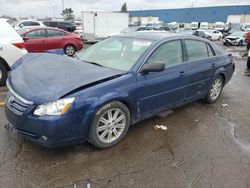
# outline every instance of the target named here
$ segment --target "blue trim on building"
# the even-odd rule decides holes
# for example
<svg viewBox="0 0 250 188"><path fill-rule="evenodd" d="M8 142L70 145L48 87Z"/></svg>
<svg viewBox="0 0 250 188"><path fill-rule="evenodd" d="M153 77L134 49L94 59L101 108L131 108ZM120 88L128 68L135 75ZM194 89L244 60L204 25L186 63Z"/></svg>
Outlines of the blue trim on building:
<svg viewBox="0 0 250 188"><path fill-rule="evenodd" d="M218 21L226 22L227 20L228 15L235 15L250 14L250 5L239 5L235 6L229 6L207 7L197 7L191 8L169 9L147 10L141 10L129 11L129 15L132 16L154 16L159 17L160 20L166 22L172 22L176 21L180 23L188 23L193 21L202 22L208 22L212 23Z"/></svg>

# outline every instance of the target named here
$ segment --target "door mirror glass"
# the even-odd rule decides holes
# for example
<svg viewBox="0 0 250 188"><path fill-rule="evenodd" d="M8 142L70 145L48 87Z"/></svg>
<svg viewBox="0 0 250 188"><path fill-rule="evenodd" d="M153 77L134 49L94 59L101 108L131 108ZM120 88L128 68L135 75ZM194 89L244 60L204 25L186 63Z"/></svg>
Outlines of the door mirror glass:
<svg viewBox="0 0 250 188"><path fill-rule="evenodd" d="M142 68L141 69L140 73L145 74L149 73L150 72L160 72L165 70L165 65L164 63L156 62L154 63L148 63L144 64Z"/></svg>

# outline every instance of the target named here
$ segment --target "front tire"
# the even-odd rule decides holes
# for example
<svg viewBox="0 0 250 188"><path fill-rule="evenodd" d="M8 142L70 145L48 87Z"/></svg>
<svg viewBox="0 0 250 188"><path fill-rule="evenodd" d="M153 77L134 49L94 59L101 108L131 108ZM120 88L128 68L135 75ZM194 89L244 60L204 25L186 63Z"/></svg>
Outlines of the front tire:
<svg viewBox="0 0 250 188"><path fill-rule="evenodd" d="M8 74L7 68L0 62L0 86L4 86L6 83L7 78Z"/></svg>
<svg viewBox="0 0 250 188"><path fill-rule="evenodd" d="M89 133L88 138L89 142L96 147L102 149L110 147L116 144L122 140L126 134L130 125L130 113L127 107L122 103L118 101L114 101L107 104L100 108L97 112L92 122Z"/></svg>
<svg viewBox="0 0 250 188"><path fill-rule="evenodd" d="M208 103L213 103L217 101L221 94L223 88L224 82L223 78L221 77L223 76L219 76L217 77L213 80L212 85L211 85L208 93L206 97L205 96L205 101Z"/></svg>

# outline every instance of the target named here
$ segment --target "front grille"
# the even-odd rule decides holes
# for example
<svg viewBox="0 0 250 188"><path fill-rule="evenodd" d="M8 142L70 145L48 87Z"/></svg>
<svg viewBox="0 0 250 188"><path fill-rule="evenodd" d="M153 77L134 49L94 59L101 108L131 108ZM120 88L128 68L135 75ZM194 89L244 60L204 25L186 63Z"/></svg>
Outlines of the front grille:
<svg viewBox="0 0 250 188"><path fill-rule="evenodd" d="M7 96L6 103L10 110L11 110L18 115L22 115L27 109L30 105L24 102L19 99L14 95L10 92L9 92Z"/></svg>
<svg viewBox="0 0 250 188"><path fill-rule="evenodd" d="M24 99L17 94L9 85L8 80L7 82L7 86L9 90L8 95L7 93L6 103L7 107L16 114L18 115L22 115L33 103Z"/></svg>

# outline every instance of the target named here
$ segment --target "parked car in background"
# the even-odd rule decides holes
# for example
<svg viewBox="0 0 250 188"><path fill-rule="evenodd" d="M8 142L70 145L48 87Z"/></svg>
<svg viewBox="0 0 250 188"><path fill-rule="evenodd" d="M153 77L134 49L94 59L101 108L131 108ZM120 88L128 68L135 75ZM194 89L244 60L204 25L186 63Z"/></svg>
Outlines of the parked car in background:
<svg viewBox="0 0 250 188"><path fill-rule="evenodd" d="M21 57L27 53L27 51L25 48L24 42L22 39L10 24L5 20L0 19L0 69L0 86L1 86L5 85L8 73L11 69L11 66Z"/></svg>
<svg viewBox="0 0 250 188"><path fill-rule="evenodd" d="M206 30L204 31L205 33L208 37L208 39L213 41L217 40L221 40L223 36L223 35L220 31L216 30Z"/></svg>
<svg viewBox="0 0 250 188"><path fill-rule="evenodd" d="M195 30L197 30L199 27L199 23L197 22L191 22L190 27L190 29Z"/></svg>
<svg viewBox="0 0 250 188"><path fill-rule="evenodd" d="M125 33L123 34L128 33L132 33L138 31L151 30L152 29L153 31L153 28L148 28L144 26L131 26L121 31L121 33Z"/></svg>
<svg viewBox="0 0 250 188"><path fill-rule="evenodd" d="M81 50L83 46L81 40L81 38L77 35L57 28L49 27L34 27L36 28L31 28L27 31L25 29L23 33L21 29L19 32L25 43L25 46L29 53L30 52L45 52L49 50L56 49L63 49L66 55L70 56L74 56L75 52Z"/></svg>
<svg viewBox="0 0 250 188"><path fill-rule="evenodd" d="M176 32L172 29L173 28L168 25L163 25L165 26L162 26L158 29L161 31L163 31Z"/></svg>
<svg viewBox="0 0 250 188"><path fill-rule="evenodd" d="M246 33L248 32L238 31L230 35L225 37L225 40L223 44L226 45L234 45L241 46L246 44L245 41Z"/></svg>
<svg viewBox="0 0 250 188"><path fill-rule="evenodd" d="M193 35L194 31L195 30L189 29L185 29L183 30L179 30L176 32L184 35Z"/></svg>
<svg viewBox="0 0 250 188"><path fill-rule="evenodd" d="M200 27L198 27L202 30L208 30L209 28L208 22L201 22L200 25Z"/></svg>
<svg viewBox="0 0 250 188"><path fill-rule="evenodd" d="M76 28L76 27L73 23L64 21L45 21L43 22L46 26L51 27L56 27L64 30L69 32L73 32Z"/></svg>
<svg viewBox="0 0 250 188"><path fill-rule="evenodd" d="M13 22L12 24L15 30L18 31L19 29L32 26L33 27L38 27L45 26L41 21L27 20L20 20L22 21Z"/></svg>
<svg viewBox="0 0 250 188"><path fill-rule="evenodd" d="M118 143L123 139L131 125L157 114L162 111L171 109L199 99L204 99L209 103L217 102L223 88L228 82L233 74L235 67L231 57L226 54L215 44L207 40L191 36L184 36L167 32L135 32L128 34L124 34L106 39L76 54L77 59L51 54L30 54L22 59L23 63L9 75L7 83L9 90L6 101L6 116L14 129L29 140L47 147L57 147L81 143L87 141L99 148L108 148Z"/></svg>
<svg viewBox="0 0 250 188"><path fill-rule="evenodd" d="M209 39L209 36L202 30L196 30L193 34L193 35L204 38Z"/></svg>
<svg viewBox="0 0 250 188"><path fill-rule="evenodd" d="M250 23L245 23L241 25L241 30L246 32L249 31L250 31Z"/></svg>
<svg viewBox="0 0 250 188"><path fill-rule="evenodd" d="M215 22L215 24L214 29L221 32L222 34L224 32L226 28L226 24L223 22Z"/></svg>
<svg viewBox="0 0 250 188"><path fill-rule="evenodd" d="M248 44L250 44L250 31L246 33L245 42Z"/></svg>
<svg viewBox="0 0 250 188"><path fill-rule="evenodd" d="M75 30L74 33L75 34L79 36L80 36L81 40L83 37L83 30L79 28Z"/></svg>

